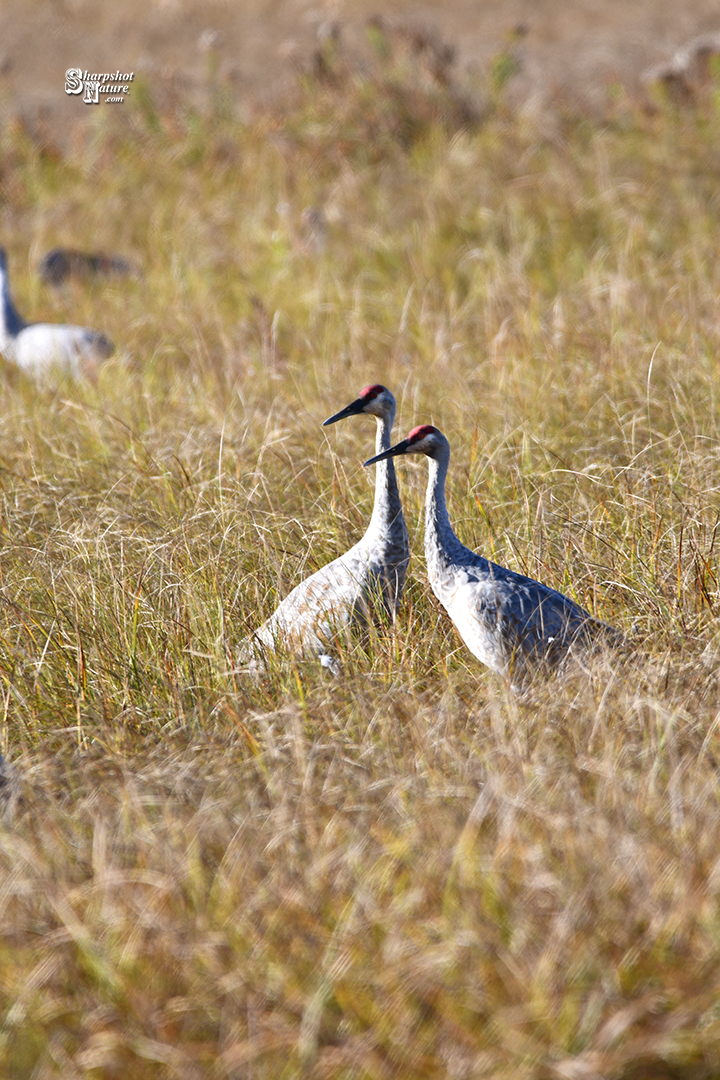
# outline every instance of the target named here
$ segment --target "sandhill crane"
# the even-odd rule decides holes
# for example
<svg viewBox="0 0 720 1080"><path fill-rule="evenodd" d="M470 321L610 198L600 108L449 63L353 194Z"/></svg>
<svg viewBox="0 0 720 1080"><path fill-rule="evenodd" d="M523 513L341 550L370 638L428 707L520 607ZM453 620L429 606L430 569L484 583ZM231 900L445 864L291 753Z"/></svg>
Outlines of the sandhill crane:
<svg viewBox="0 0 720 1080"><path fill-rule="evenodd" d="M406 439L368 460L366 466L398 455L420 453L429 458L429 476L425 506L425 551L428 575L433 592L448 613L469 650L489 668L510 679L514 689L520 689L533 668L550 668L558 664L569 652L574 644L588 646L595 642L618 645L623 637L610 626L595 619L574 601L557 591L534 580L494 563L466 548L456 536L450 523L445 500L445 485L450 457L450 446L445 436L435 427L423 425L413 429Z"/></svg>
<svg viewBox="0 0 720 1080"><path fill-rule="evenodd" d="M241 644L240 661L252 660L280 646L300 653L317 655L323 665L336 673L340 668L331 654L333 640L352 623L365 621L377 607L393 619L403 590L409 558L409 542L398 491L394 464L389 460L376 476L374 506L370 522L363 538L344 554L322 568L296 586L264 624ZM396 410L396 400L387 388L375 383L363 389L357 399L323 422L325 427L349 416L366 413L375 416L377 422L376 452L387 450L391 443L391 432Z"/></svg>
<svg viewBox="0 0 720 1080"><path fill-rule="evenodd" d="M18 313L13 304L9 284L6 252L0 247L0 350L7 360L13 362L29 374L39 375L55 365L75 376L93 374L101 362L109 357L114 350L112 343L101 333L82 327L61 324L27 323Z"/></svg>

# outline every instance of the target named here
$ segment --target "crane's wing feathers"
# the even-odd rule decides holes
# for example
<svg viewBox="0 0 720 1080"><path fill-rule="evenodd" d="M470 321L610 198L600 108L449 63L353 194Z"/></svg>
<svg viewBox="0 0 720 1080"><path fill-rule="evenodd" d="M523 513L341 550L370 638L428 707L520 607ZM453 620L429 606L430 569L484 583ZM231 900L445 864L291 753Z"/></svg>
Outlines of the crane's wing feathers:
<svg viewBox="0 0 720 1080"><path fill-rule="evenodd" d="M473 558L466 563L448 568L445 574L433 576L433 587L436 595L450 615L464 641L475 655L495 671L518 671L527 664L555 666L574 644L590 645L594 643L621 644L622 636L610 626L594 618L583 608L568 597L550 587L468 552Z"/></svg>
<svg viewBox="0 0 720 1080"><path fill-rule="evenodd" d="M274 651L279 645L323 657L341 633L352 625L365 623L377 608L393 618L402 593L409 555L396 563L386 558L379 558L359 542L345 554L326 565L298 584L279 605L270 617L241 645L240 658L246 658L253 649L253 643L260 646L260 650Z"/></svg>

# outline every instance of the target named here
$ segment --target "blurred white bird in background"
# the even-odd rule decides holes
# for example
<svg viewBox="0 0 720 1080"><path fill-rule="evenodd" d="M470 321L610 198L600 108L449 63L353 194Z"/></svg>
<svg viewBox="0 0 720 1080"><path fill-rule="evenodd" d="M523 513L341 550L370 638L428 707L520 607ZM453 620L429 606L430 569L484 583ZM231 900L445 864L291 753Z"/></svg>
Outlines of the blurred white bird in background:
<svg viewBox="0 0 720 1080"><path fill-rule="evenodd" d="M38 323L27 323L18 313L13 303L9 284L7 258L4 249L0 248L0 351L7 360L15 364L30 375L39 376L54 368L61 369L72 376L94 375L100 364L114 352L114 346L104 334L90 329L71 325Z"/></svg>

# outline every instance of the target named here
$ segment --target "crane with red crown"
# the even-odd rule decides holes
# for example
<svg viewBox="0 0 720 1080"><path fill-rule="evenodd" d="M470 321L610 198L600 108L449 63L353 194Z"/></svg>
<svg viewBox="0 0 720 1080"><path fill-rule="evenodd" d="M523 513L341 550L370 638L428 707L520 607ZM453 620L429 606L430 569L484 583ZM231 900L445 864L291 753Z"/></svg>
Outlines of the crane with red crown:
<svg viewBox="0 0 720 1080"><path fill-rule="evenodd" d="M333 655L333 643L354 624L366 622L373 611L380 611L393 620L403 591L409 560L409 541L398 490L394 462L386 461L377 471L372 517L364 536L344 554L321 568L294 588L273 613L241 646L240 659L254 665L268 653L280 648L306 655L316 655L324 666L335 672L339 670L338 660ZM326 426L353 415L370 414L376 418L376 453L385 451L391 446L391 434L397 404L392 393L379 383L364 388L353 402L323 422Z"/></svg>
<svg viewBox="0 0 720 1080"><path fill-rule="evenodd" d="M423 454L429 459L429 476L425 504L425 551L428 575L433 592L448 613L468 649L489 668L510 679L514 689L520 689L534 669L556 667L574 648L604 644L616 646L622 644L623 636L608 624L595 619L572 599L537 581L494 563L465 547L453 531L446 506L445 487L450 458L450 447L447 438L434 426L420 425L395 446L379 452L364 464L384 463L398 455Z"/></svg>

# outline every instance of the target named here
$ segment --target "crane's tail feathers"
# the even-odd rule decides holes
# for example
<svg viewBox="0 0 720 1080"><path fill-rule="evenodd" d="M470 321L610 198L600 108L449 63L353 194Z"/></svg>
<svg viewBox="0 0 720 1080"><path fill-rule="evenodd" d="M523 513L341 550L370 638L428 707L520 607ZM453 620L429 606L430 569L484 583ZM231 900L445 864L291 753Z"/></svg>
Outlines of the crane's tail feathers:
<svg viewBox="0 0 720 1080"><path fill-rule="evenodd" d="M628 639L623 633L609 624L597 619L590 619L579 628L577 638L583 645L593 647L604 647L614 649L620 649L628 647Z"/></svg>

